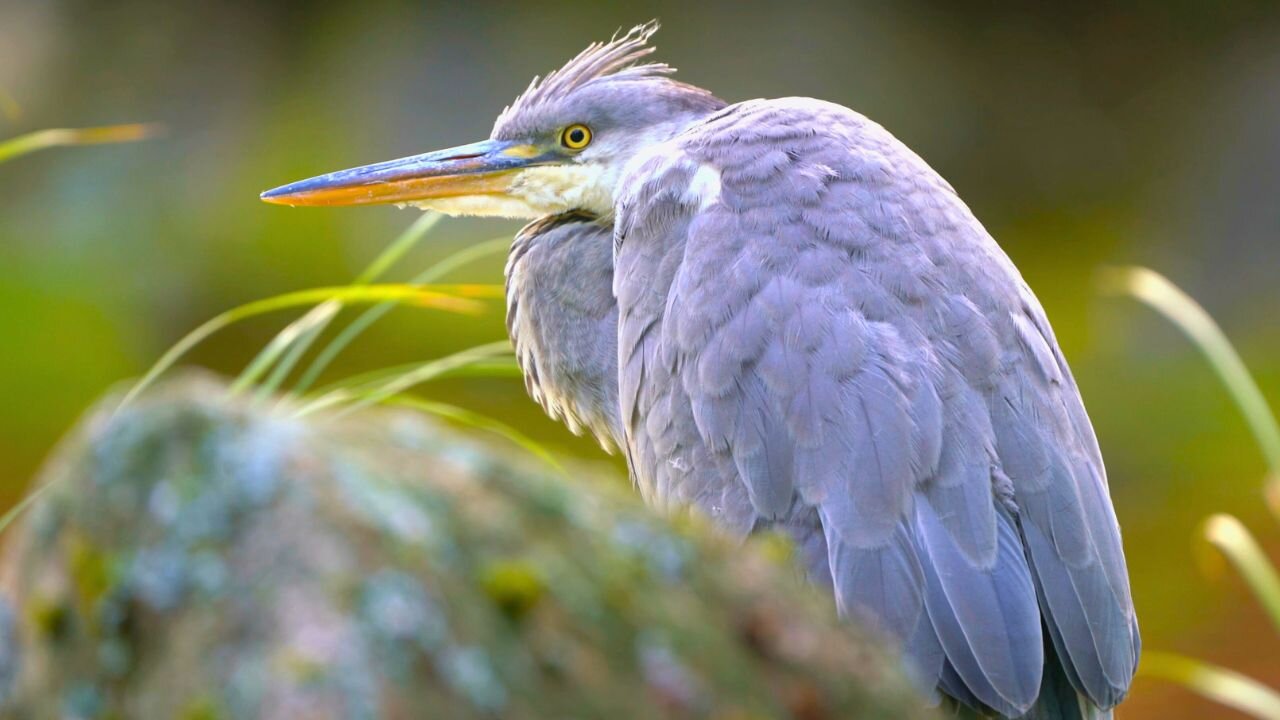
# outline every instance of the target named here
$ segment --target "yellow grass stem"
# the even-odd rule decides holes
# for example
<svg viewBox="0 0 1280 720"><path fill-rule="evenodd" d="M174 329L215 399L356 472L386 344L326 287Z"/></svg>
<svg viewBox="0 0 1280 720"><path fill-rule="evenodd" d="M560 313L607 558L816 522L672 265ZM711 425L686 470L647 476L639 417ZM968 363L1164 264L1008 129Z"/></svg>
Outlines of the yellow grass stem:
<svg viewBox="0 0 1280 720"><path fill-rule="evenodd" d="M344 349L361 334L393 308L393 304L384 303L368 308L346 327L323 349L304 373L292 391L296 394L301 394L311 387L321 374ZM417 275L410 281L416 283L429 283L438 280L456 268L480 258L503 250L511 244L508 238L497 238L492 240L465 248L448 256Z"/></svg>
<svg viewBox="0 0 1280 720"><path fill-rule="evenodd" d="M273 392L286 377L311 344L323 331L342 308L342 304L336 301L328 301L314 309L284 329L267 345L241 373L231 387L232 393L238 393L254 383L274 365L274 369L260 390L259 397L263 397ZM352 285L366 285L375 281L429 232L442 216L435 213L426 213L413 223L357 276Z"/></svg>
<svg viewBox="0 0 1280 720"><path fill-rule="evenodd" d="M532 439L508 425L492 418L460 407L408 395L396 395L386 398L383 402L389 405L404 406L424 412L452 421L502 436L540 459L561 474L567 476L567 472L549 451Z"/></svg>
<svg viewBox="0 0 1280 720"><path fill-rule="evenodd" d="M1100 276L1100 283L1105 292L1132 296L1158 311L1182 330L1206 356L1242 412L1269 466L1269 474L1266 484L1266 495L1273 511L1280 515L1280 425L1257 384L1238 353L1213 319L1196 301L1162 275L1148 268L1135 266L1104 269Z"/></svg>
<svg viewBox="0 0 1280 720"><path fill-rule="evenodd" d="M416 385L436 379L447 373L472 364L491 360L496 356L511 352L510 341L503 340L470 348L445 357L413 365L399 374L393 375L380 382L372 383L360 388L341 388L322 395L298 409L295 415L302 416L342 403L349 403L339 414L344 414L369 405L381 403L394 396L402 394Z"/></svg>
<svg viewBox="0 0 1280 720"><path fill-rule="evenodd" d="M120 406L125 407L187 352L212 334L236 322L254 316L285 309L334 301L344 304L369 303L390 301L406 305L457 312L476 313L484 307L472 298L492 296L492 292L481 286L438 286L430 287L400 284L381 285L327 287L292 292L246 304L220 314L192 331L167 351L126 395Z"/></svg>
<svg viewBox="0 0 1280 720"><path fill-rule="evenodd" d="M1225 514L1215 514L1207 519L1202 528L1202 535L1206 541L1219 550L1233 565L1244 579L1279 631L1280 629L1280 576L1248 529L1235 517Z"/></svg>
<svg viewBox="0 0 1280 720"><path fill-rule="evenodd" d="M75 129L58 128L41 130L19 136L0 142L0 163L37 151L54 147L135 142L155 136L161 130L161 126L154 124L128 124L120 125Z"/></svg>
<svg viewBox="0 0 1280 720"><path fill-rule="evenodd" d="M1259 720L1280 720L1280 694L1259 682L1234 671L1175 654L1147 651L1143 655L1139 670L1139 676L1163 679L1177 683L1208 699L1239 711Z"/></svg>

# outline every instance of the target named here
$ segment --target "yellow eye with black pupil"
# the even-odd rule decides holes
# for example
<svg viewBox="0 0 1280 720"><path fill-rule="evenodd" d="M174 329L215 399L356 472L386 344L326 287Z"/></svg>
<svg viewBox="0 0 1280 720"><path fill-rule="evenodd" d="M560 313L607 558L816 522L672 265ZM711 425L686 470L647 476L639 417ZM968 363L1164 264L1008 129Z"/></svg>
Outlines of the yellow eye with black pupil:
<svg viewBox="0 0 1280 720"><path fill-rule="evenodd" d="M590 129L584 125L576 124L566 128L562 133L561 138L561 142L564 147L574 150L579 150L586 147L591 141L592 137Z"/></svg>

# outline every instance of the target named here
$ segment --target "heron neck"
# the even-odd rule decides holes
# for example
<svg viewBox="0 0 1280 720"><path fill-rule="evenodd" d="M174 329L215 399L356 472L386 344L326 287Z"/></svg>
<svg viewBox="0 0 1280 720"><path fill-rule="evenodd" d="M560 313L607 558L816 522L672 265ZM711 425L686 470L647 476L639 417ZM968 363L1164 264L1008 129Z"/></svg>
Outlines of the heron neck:
<svg viewBox="0 0 1280 720"><path fill-rule="evenodd" d="M607 448L622 446L617 397L616 305L612 292L612 228L588 213L572 212L540 218L524 228L513 243L506 270L507 326L529 393L551 417L561 420L575 433L591 432Z"/></svg>

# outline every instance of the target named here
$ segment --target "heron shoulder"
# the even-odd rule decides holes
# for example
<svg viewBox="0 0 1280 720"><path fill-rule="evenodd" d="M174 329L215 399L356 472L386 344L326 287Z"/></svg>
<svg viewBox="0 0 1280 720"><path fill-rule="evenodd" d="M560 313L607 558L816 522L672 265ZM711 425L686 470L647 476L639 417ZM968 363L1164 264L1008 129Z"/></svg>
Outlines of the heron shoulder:
<svg viewBox="0 0 1280 720"><path fill-rule="evenodd" d="M809 97L747 100L715 112L662 142L652 144L635 155L621 172L614 200L620 234L648 210L674 204L696 214L721 205L772 228L784 223L812 225L825 239L853 247L881 241L912 243L946 231L949 247L984 246L980 255L991 255L995 244L952 188L937 172L880 125L847 107Z"/></svg>
<svg viewBox="0 0 1280 720"><path fill-rule="evenodd" d="M742 189L758 192L776 180L802 193L812 185L804 181L790 182L794 175L826 174L823 185L842 180L869 180L882 192L903 192L919 186L933 194L932 203L949 196L952 205L963 206L952 187L928 164L880 124L845 106L809 97L788 97L772 99L754 99L730 105L692 124L662 142L652 143L632 157L621 170L616 201L645 189L666 191L682 182L698 181L695 193L683 199L705 205L710 189L719 187L710 181L712 172L738 182ZM809 205L822 198L810 197Z"/></svg>

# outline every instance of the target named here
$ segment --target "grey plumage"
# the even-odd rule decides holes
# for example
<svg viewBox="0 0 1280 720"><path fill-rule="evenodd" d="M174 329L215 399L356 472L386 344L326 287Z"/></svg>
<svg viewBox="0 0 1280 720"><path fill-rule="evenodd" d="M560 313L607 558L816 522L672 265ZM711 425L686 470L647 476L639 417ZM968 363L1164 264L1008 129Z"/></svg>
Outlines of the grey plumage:
<svg viewBox="0 0 1280 720"><path fill-rule="evenodd" d="M571 212L534 221L517 235L509 254L505 273L507 280L507 326L529 393L551 417L561 420L576 434L591 432L607 451L622 446L622 434L617 411L616 338L617 312L612 293L611 227L588 214Z"/></svg>
<svg viewBox="0 0 1280 720"><path fill-rule="evenodd" d="M1084 717L1070 686L1103 709L1121 700L1136 666L1138 636L1118 532L1097 445L1076 388L1039 304L1012 264L943 179L880 126L845 108L811 99L791 98L728 105L637 153L618 182L614 227L620 441L642 494L660 507L696 506L737 534L775 525L822 552L813 576L833 586L840 609L880 625L907 645L925 682L970 705L1006 716L1060 717L1034 705L1037 698ZM597 260L585 257L579 270L566 269L560 284L599 295ZM571 337L542 337L552 358L577 350Z"/></svg>
<svg viewBox="0 0 1280 720"><path fill-rule="evenodd" d="M1140 643L1120 538L1099 447L1074 380L1039 303L1015 267L946 181L882 127L846 107L803 97L726 104L707 91L675 82L667 65L639 64L649 53L650 24L588 50L528 90L499 117L489 141L305 180L264 194L272 202L323 204L410 201L449 212L539 217L516 237L507 271L508 327L531 394L551 415L624 451L634 482L646 500L663 509L697 508L735 537L772 527L794 537L814 581L831 588L839 611L879 627L901 643L923 691L940 692L958 713L1046 719L1106 717L1130 687Z"/></svg>
<svg viewBox="0 0 1280 720"><path fill-rule="evenodd" d="M942 686L1009 717L1029 710L1040 689L1042 616L1069 676L1100 707L1120 701L1137 665L1137 633L1117 525L1107 495L1101 458L1078 393L1038 303L1005 255L946 183L881 127L842 107L808 99L785 99L733 104L649 152L620 183L615 288L619 303L623 420L630 450L647 458L637 464L637 480L697 503L741 489L757 519L776 519L785 502L761 504L761 483L795 487L802 513L818 513L826 537L832 578L841 610L872 618L898 638L912 638L923 609L947 658ZM708 167L721 178L718 195L693 201L681 190ZM658 437L676 431L689 468L675 469ZM789 467L751 474L761 456ZM712 515L744 502L706 506ZM630 293L632 278L643 278L643 293ZM661 380L628 382L627 373Z"/></svg>

